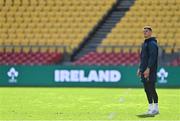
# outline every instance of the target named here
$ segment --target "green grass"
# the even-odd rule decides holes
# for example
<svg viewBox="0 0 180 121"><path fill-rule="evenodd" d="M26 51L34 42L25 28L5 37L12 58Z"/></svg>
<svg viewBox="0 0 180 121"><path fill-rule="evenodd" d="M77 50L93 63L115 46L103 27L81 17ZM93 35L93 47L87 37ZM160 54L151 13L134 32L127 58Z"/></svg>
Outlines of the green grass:
<svg viewBox="0 0 180 121"><path fill-rule="evenodd" d="M154 117L142 118L137 117L136 115L143 113L147 110L147 106L148 106L145 94L143 89L119 88L83 88L0 88L0 120L102 120L149 120L180 120L180 89L158 89L159 99L160 114Z"/></svg>

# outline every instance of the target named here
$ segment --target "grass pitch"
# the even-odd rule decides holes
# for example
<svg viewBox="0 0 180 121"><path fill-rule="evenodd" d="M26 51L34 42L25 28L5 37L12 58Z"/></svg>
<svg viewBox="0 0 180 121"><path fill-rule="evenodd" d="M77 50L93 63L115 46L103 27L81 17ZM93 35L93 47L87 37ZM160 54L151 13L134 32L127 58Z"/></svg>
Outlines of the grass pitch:
<svg viewBox="0 0 180 121"><path fill-rule="evenodd" d="M111 120L109 121L116 120L180 120L180 89L157 89L159 96L159 100L160 114L154 117L139 118L137 115L145 112L148 106L146 96L142 88L138 89L130 88L4 88L0 87L0 120L102 120Z"/></svg>

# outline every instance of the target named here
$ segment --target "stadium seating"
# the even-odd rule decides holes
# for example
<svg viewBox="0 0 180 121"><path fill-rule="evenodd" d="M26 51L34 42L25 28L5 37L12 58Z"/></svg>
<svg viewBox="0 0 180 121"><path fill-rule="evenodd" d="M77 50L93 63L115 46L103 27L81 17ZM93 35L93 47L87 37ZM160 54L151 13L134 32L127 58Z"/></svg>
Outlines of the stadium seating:
<svg viewBox="0 0 180 121"><path fill-rule="evenodd" d="M146 24L152 26L154 35L157 39L159 44L163 49L166 53L179 52L180 44L179 40L180 30L179 14L180 8L180 1L176 0L135 0L134 4L121 20L116 25L107 36L106 38L102 40L101 44L97 47L96 52L89 53L78 60L74 63L76 64L105 65L133 65L139 63L139 56L137 56L140 51L140 46L144 40L143 33L143 28ZM172 64L178 64L179 60L175 60Z"/></svg>
<svg viewBox="0 0 180 121"><path fill-rule="evenodd" d="M18 53L16 52L4 52L6 53L0 52L0 65L49 65L59 63L62 59L62 54L57 52L50 52L52 53L44 52L45 53L41 52L31 52L27 53L23 52Z"/></svg>
<svg viewBox="0 0 180 121"><path fill-rule="evenodd" d="M28 53L32 52L35 53L53 52L68 53L72 53L73 49L78 47L79 45L88 34L97 24L103 17L116 1L117 0L56 0L0 0L0 52L7 54L5 52L14 54L14 52L19 53L23 52ZM45 46L42 48L40 47Z"/></svg>
<svg viewBox="0 0 180 121"><path fill-rule="evenodd" d="M118 53L107 53L105 52L101 53L93 52L89 52L89 53L82 57L76 61L75 60L74 65L135 65L139 63L139 53L126 53L122 52Z"/></svg>
<svg viewBox="0 0 180 121"><path fill-rule="evenodd" d="M157 38L159 45L164 46L164 50L167 54L168 53L176 52L177 50L176 45L177 47L177 42L180 37L179 38L180 32L180 24L179 20L180 12L180 1L178 0L135 0L134 4L121 20L117 24L102 42L101 44L97 49L97 51L116 52L121 51L130 52L130 51L134 52L138 52L139 48L133 48L127 47L130 46L140 46L140 45L143 41L143 35L142 30L145 25L149 25L152 26L154 35ZM107 48L103 49L101 46L110 46L108 45L115 46L127 46L123 48L119 49L115 49L117 48L115 47L111 49Z"/></svg>
<svg viewBox="0 0 180 121"><path fill-rule="evenodd" d="M25 0L21 1L7 0L1 5L0 17L1 27L0 37L0 41L4 41L4 45L14 44L27 45L31 46L32 45L42 45L40 46L48 45L69 46L65 50L61 49L58 51L63 52L65 51L71 53L73 49L77 47L93 28L102 18L111 7L115 0L102 0L104 1L99 0L95 1L89 0L51 0L47 1L41 0Z"/></svg>

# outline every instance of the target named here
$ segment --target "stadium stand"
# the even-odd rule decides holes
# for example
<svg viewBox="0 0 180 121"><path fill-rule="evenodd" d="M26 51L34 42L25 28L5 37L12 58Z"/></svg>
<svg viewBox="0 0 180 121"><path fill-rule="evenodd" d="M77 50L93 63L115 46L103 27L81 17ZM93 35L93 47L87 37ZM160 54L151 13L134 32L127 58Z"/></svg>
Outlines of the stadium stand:
<svg viewBox="0 0 180 121"><path fill-rule="evenodd" d="M0 0L0 61L1 59L0 65L21 64L39 65L46 64L55 64L63 61L64 55L72 54L75 49L79 48L83 41L89 36L92 31L96 32L97 25L104 25L99 23L110 10L112 10L113 5L119 2L120 4L120 0L50 0ZM121 0L125 2L130 1L134 4L130 7L126 8L123 6L118 6L122 9L126 9L128 10L120 20L116 18L116 21L113 21L115 26L110 32L105 30L107 33L104 34L105 38L103 38L101 44L97 45L96 51L89 52L73 63L77 65L135 65L139 63L139 58L140 45L143 41L142 29L144 25L148 25L152 26L154 35L158 38L158 43L166 54L179 53L180 49L180 17L180 1L178 0L125 0ZM179 63L178 59L171 62L171 65L178 65ZM116 11L117 14L120 11Z"/></svg>
<svg viewBox="0 0 180 121"><path fill-rule="evenodd" d="M1 56L8 54L14 56L14 55L19 56L23 53L29 53L33 59L36 54L50 52L46 54L48 55L51 53L55 53L58 55L65 53L72 53L73 49L78 47L84 39L93 28L103 17L116 1L114 0L69 0L0 0L0 46ZM12 59L7 59L5 64L13 63L7 61Z"/></svg>
<svg viewBox="0 0 180 121"><path fill-rule="evenodd" d="M146 1L142 0L136 0L134 4L121 20L117 23L116 27L112 29L112 30L103 41L102 40L101 46L108 46L106 45L118 46L116 45L122 46L126 45L127 46L138 46L142 43L143 39L141 28L145 25L150 25L154 28L153 32L155 37L157 37L159 45L161 46L165 46L164 51L167 53L171 53L172 51L176 51L175 47L176 43L179 38L180 26L179 19L180 1L178 0L147 0ZM118 49L115 48L111 49L106 49L104 50L109 52L113 51L120 52L121 50L127 52L138 52L140 48L133 48L127 47L129 48L124 47L126 48ZM101 48L97 48L98 51L102 51Z"/></svg>
<svg viewBox="0 0 180 121"><path fill-rule="evenodd" d="M130 7L130 8L112 30L107 34L106 38L103 39L101 43L97 48L93 55L100 55L95 57L91 57L92 59L87 59L91 53L86 53L88 54L84 56L79 59L80 60L75 61L75 64L85 64L89 63L91 64L95 64L94 62L90 62L89 60L95 61L103 55L113 55L113 57L104 63L100 62L99 64L98 60L96 64L105 65L122 65L137 64L138 60L135 60L139 58L135 58L131 60L133 61L129 63L123 63L125 62L120 63L118 63L122 61L116 61L112 64L111 63L112 59L119 60L127 59L126 61L130 60L126 58L125 54L129 55L132 53L137 53L134 55L139 55L140 47L140 46L144 40L143 33L142 34L144 25L148 25L152 26L154 35L157 39L158 43L165 54L178 53L180 49L180 43L179 39L180 31L180 21L179 23L180 17L179 19L180 13L180 1L178 0L135 0L134 4ZM121 53L123 53L123 55L121 59L116 56ZM176 59L173 63L177 64L178 62ZM101 58L103 62L105 60ZM117 55L113 54L116 53ZM108 56L106 57L109 58Z"/></svg>

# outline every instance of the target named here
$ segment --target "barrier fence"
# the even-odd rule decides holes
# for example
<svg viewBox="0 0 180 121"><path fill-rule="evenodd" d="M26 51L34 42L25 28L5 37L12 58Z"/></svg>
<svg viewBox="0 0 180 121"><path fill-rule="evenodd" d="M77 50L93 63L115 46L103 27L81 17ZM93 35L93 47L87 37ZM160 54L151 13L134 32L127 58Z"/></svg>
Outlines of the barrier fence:
<svg viewBox="0 0 180 121"><path fill-rule="evenodd" d="M9 87L18 86L47 86L51 87L55 86L60 87L140 87L143 85L142 84L140 80L141 79L136 76L137 66L66 66L56 65L52 66L0 66L0 86L11 86ZM157 81L157 86L162 87L180 87L180 80L179 76L180 72L180 67L176 67L167 66L163 67L159 67L158 69L157 76L158 76Z"/></svg>

